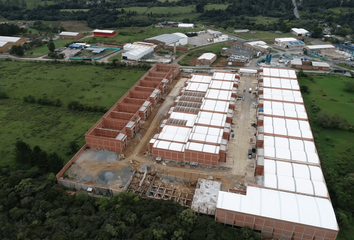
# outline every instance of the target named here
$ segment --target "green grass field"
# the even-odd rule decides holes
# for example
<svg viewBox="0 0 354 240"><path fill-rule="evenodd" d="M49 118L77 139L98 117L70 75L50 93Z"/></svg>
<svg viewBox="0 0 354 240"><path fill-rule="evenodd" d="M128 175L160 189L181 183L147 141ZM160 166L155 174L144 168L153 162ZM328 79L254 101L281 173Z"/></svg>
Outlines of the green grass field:
<svg viewBox="0 0 354 240"><path fill-rule="evenodd" d="M42 56L48 53L48 48L46 44L40 47L36 47L32 49L26 51L24 54L25 57L32 57L34 58ZM65 46L67 44L71 43L76 40L64 39L59 39L54 41L55 47L57 48Z"/></svg>
<svg viewBox="0 0 354 240"><path fill-rule="evenodd" d="M50 5L54 4L54 1L38 0L25 0L25 2L27 6L28 9L32 9L38 6ZM10 4L16 6L21 6L21 1L10 1ZM2 2L6 4L7 0L2 0Z"/></svg>
<svg viewBox="0 0 354 240"><path fill-rule="evenodd" d="M66 156L67 146L70 141L76 140L81 147L85 143L84 134L102 117L103 113L74 112L67 109L67 104L71 101L78 101L84 104L101 106L110 108L142 76L146 71L134 69L108 69L99 66L87 65L56 64L40 62L6 61L0 61L0 73L1 79L0 86L11 98L0 100L0 150L1 156L0 165L13 164L13 157L14 143L18 140L22 140L33 146L38 145L47 152L56 152L68 162L71 156ZM32 95L37 99L46 95L49 99L61 99L63 105L58 107L24 103L22 97Z"/></svg>
<svg viewBox="0 0 354 240"><path fill-rule="evenodd" d="M348 173L354 173L354 162L351 160L354 152L354 132L332 129L324 129L315 122L315 115L311 110L311 105L315 104L323 110L333 114L337 114L346 118L350 124L354 124L354 94L344 91L344 84L348 81L353 81L353 79L348 77L337 75L324 75L314 74L315 83L307 79L300 78L299 82L301 86L305 85L309 88L310 94L303 94L305 104L311 124L312 131L315 137L317 150L319 154L324 175L329 189L335 189L338 187L337 182ZM342 228L339 233L338 239L351 239L354 234L354 227L346 228ZM349 218L350 226L354 226L354 220ZM353 206L348 206L349 211L353 209Z"/></svg>

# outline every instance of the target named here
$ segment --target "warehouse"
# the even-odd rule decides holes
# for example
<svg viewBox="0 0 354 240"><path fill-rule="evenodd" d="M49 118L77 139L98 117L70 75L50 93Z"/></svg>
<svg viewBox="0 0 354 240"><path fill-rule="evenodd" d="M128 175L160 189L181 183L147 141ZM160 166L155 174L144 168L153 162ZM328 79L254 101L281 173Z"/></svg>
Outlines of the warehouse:
<svg viewBox="0 0 354 240"><path fill-rule="evenodd" d="M285 69L265 67L259 70L259 97L258 102L256 142L257 149L255 174L258 184L249 184L244 195L220 191L218 198L215 217L216 221L232 225L251 228L260 231L263 238L284 239L335 239L339 230L322 171L313 136L301 95L295 71L291 69Z"/></svg>
<svg viewBox="0 0 354 240"><path fill-rule="evenodd" d="M83 37L82 33L76 32L68 32L64 31L60 33L59 36L60 38L65 39L79 39Z"/></svg>
<svg viewBox="0 0 354 240"><path fill-rule="evenodd" d="M178 26L180 28L194 28L194 24L192 23L179 23Z"/></svg>
<svg viewBox="0 0 354 240"><path fill-rule="evenodd" d="M26 38L14 37L4 36L0 36L0 52L5 52L9 50L10 50L11 47L15 45L18 46L22 45L23 43L28 42L28 39Z"/></svg>
<svg viewBox="0 0 354 240"><path fill-rule="evenodd" d="M219 161L225 162L227 154L228 141L230 137L233 112L236 102L238 82L234 73L216 72L212 75L207 75L195 74L186 82L186 86L181 91L167 115L160 126L159 131L149 142L149 150L154 158L158 158L182 162L192 162L195 164L218 165Z"/></svg>
<svg viewBox="0 0 354 240"><path fill-rule="evenodd" d="M303 41L299 40L295 39L297 38L285 37L287 38L275 38L275 42L274 45L284 48L295 49L297 49L305 47L305 43Z"/></svg>
<svg viewBox="0 0 354 240"><path fill-rule="evenodd" d="M125 60L138 61L145 56L153 53L156 46L156 45L149 43L140 42L136 42L134 43L129 43L125 44L123 48L124 52L122 55L122 59Z"/></svg>
<svg viewBox="0 0 354 240"><path fill-rule="evenodd" d="M260 51L263 53L271 51L273 49L269 46L268 46L266 42L262 41L250 41L252 42L248 42L244 43L244 46L247 47L251 48L255 50Z"/></svg>
<svg viewBox="0 0 354 240"><path fill-rule="evenodd" d="M308 35L309 33L308 31L302 28L292 28L291 31L292 34L299 37L304 37Z"/></svg>
<svg viewBox="0 0 354 240"><path fill-rule="evenodd" d="M151 43L160 44L168 46L182 46L187 44L188 42L188 38L185 34L181 33L175 33L171 34L164 34L157 36L145 39L145 41Z"/></svg>
<svg viewBox="0 0 354 240"><path fill-rule="evenodd" d="M116 33L114 30L103 30L95 29L93 32L94 36L103 37L113 37L117 34Z"/></svg>
<svg viewBox="0 0 354 240"><path fill-rule="evenodd" d="M317 55L322 53L331 52L333 53L335 49L334 45L326 44L324 45L311 45L305 46L303 50L305 54L309 55L313 54L317 54Z"/></svg>
<svg viewBox="0 0 354 240"><path fill-rule="evenodd" d="M198 56L197 63L196 65L206 65L210 66L217 58L216 54L212 53L206 53L202 54L199 58Z"/></svg>
<svg viewBox="0 0 354 240"><path fill-rule="evenodd" d="M291 67L299 69L314 70L328 70L330 69L330 65L328 63L324 62L306 61L302 61L301 59L297 58L292 60L291 61Z"/></svg>

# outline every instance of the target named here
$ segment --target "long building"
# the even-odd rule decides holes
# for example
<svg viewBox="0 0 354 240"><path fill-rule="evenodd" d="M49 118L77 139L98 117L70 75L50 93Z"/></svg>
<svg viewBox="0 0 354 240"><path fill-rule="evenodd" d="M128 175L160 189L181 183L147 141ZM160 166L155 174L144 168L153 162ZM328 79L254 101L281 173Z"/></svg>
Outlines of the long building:
<svg viewBox="0 0 354 240"><path fill-rule="evenodd" d="M262 236L266 238L299 240L304 239L336 239L339 229L323 175L313 136L295 72L293 69L287 69L264 67L259 70L259 92L257 119L257 165L255 171L255 175L257 179L257 184L249 184L245 194L241 194L219 191L215 217L216 221L232 225L251 228L260 231Z"/></svg>
<svg viewBox="0 0 354 240"><path fill-rule="evenodd" d="M163 159L191 163L189 162L211 165L218 165L219 161L225 162L227 154L228 142L230 138L232 118L237 96L238 81L236 73L219 72L215 72L213 76L209 75L195 74L187 81L185 87L181 90L180 95L175 101L174 105L167 114L167 118L163 121L159 129L161 131L153 137L149 143L149 150L153 157Z"/></svg>
<svg viewBox="0 0 354 240"><path fill-rule="evenodd" d="M28 42L28 39L26 38L14 37L4 36L0 36L0 52L5 52L9 50L10 50L11 47L15 45L18 46L22 45L23 43Z"/></svg>

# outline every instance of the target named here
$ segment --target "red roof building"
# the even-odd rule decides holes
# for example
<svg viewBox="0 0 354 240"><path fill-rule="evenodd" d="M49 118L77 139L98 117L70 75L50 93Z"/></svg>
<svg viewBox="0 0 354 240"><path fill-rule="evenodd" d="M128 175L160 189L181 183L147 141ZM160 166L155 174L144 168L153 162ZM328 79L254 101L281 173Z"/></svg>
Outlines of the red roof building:
<svg viewBox="0 0 354 240"><path fill-rule="evenodd" d="M94 35L94 36L98 36L103 37L101 36L110 37L114 37L116 34L117 33L113 30L101 30L97 29L93 31Z"/></svg>

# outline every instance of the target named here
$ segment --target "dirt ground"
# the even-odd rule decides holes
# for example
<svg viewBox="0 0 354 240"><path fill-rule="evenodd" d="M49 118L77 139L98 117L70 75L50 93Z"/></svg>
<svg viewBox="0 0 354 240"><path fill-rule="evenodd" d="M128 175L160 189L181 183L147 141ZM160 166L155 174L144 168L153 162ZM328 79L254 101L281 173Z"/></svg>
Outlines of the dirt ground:
<svg viewBox="0 0 354 240"><path fill-rule="evenodd" d="M61 22L60 26L64 28L66 32L67 31L77 32L86 31L90 31L94 30L88 27L86 22L74 21L63 21L65 22Z"/></svg>
<svg viewBox="0 0 354 240"><path fill-rule="evenodd" d="M256 130L251 125L255 120L256 109L253 106L255 99L253 95L247 91L246 93L242 92L244 87L253 89L256 85L256 80L255 76L242 76L239 85L239 95L245 96L245 101L237 101L233 122L235 123L232 127L235 138L230 140L228 154L227 163L219 163L219 167L201 166L191 166L186 164L162 163L158 163L153 161L152 157L147 154L147 145L153 135L157 132L157 128L169 110L184 84L187 78L181 77L173 83L170 89L170 93L154 110L152 114L143 125L138 138L134 138L129 144L129 146L124 152L126 158L122 160L112 161L83 161L80 163L75 163L71 168L78 168L86 174L89 173L93 176L108 172L117 173L127 166L138 171L144 163L149 166L153 172L186 179L191 182L196 181L200 178L210 179L214 179L222 182L222 190L235 189L244 189L247 183L256 183L253 174L256 160L247 158L247 151L254 146L250 141ZM121 188L123 182L116 182L110 187L116 190ZM74 174L80 174L79 170Z"/></svg>

